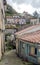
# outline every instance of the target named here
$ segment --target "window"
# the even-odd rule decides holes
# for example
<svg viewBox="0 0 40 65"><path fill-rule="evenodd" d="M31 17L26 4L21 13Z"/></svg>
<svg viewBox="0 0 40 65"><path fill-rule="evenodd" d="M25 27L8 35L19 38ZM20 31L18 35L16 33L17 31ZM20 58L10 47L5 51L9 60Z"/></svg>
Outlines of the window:
<svg viewBox="0 0 40 65"><path fill-rule="evenodd" d="M37 55L37 48L35 48L35 55Z"/></svg>
<svg viewBox="0 0 40 65"><path fill-rule="evenodd" d="M30 52L29 53L30 55L35 57L37 54L37 48L33 47L35 46L30 46Z"/></svg>
<svg viewBox="0 0 40 65"><path fill-rule="evenodd" d="M30 47L30 54L33 55L34 55L35 51L34 52L35 48L34 47Z"/></svg>

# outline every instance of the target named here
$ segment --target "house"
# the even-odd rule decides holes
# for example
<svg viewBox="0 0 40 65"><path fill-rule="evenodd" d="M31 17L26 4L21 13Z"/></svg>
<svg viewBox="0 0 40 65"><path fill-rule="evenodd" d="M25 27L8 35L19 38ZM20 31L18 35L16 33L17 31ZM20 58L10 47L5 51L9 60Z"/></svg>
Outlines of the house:
<svg viewBox="0 0 40 65"><path fill-rule="evenodd" d="M26 24L26 19L22 16L13 16L15 23L16 24L21 24L19 25Z"/></svg>
<svg viewBox="0 0 40 65"><path fill-rule="evenodd" d="M25 25L26 24L26 20L25 17L20 17L19 22L20 25L24 24Z"/></svg>
<svg viewBox="0 0 40 65"><path fill-rule="evenodd" d="M16 32L16 29L9 29L11 28L5 30L5 34L10 34L8 33L13 34Z"/></svg>
<svg viewBox="0 0 40 65"><path fill-rule="evenodd" d="M40 23L39 18L31 18L30 20L30 24L35 25Z"/></svg>
<svg viewBox="0 0 40 65"><path fill-rule="evenodd" d="M16 43L18 43L17 46L19 58L20 57L24 59L27 60L36 64L40 64L40 30L38 30L38 31L26 34L22 36L18 37Z"/></svg>
<svg viewBox="0 0 40 65"><path fill-rule="evenodd" d="M27 23L30 23L30 18L33 18L33 16L27 12L24 11L21 15L22 16L24 16L26 20Z"/></svg>
<svg viewBox="0 0 40 65"><path fill-rule="evenodd" d="M19 25L26 24L26 19L22 16L13 16L13 17L15 24L21 24Z"/></svg>
<svg viewBox="0 0 40 65"><path fill-rule="evenodd" d="M37 64L39 63L40 65L40 24L36 24L38 25L34 25L23 30L18 32L15 34L16 38L16 53L22 58L34 63Z"/></svg>
<svg viewBox="0 0 40 65"><path fill-rule="evenodd" d="M24 11L21 15L22 16L23 16L27 19L29 19L33 17L32 15L27 12Z"/></svg>
<svg viewBox="0 0 40 65"><path fill-rule="evenodd" d="M38 30L40 30L40 24L36 24L38 25L34 25L24 29L18 32L15 33L17 34L15 34L17 37L23 35L27 33L34 32Z"/></svg>
<svg viewBox="0 0 40 65"><path fill-rule="evenodd" d="M7 21L6 24L14 24L13 16L6 16Z"/></svg>
<svg viewBox="0 0 40 65"><path fill-rule="evenodd" d="M15 15L17 16L6 16L7 21L6 24L26 24L26 21L24 17L22 17Z"/></svg>
<svg viewBox="0 0 40 65"><path fill-rule="evenodd" d="M14 15L13 18L15 24L19 24L19 18L21 18L17 15Z"/></svg>
<svg viewBox="0 0 40 65"><path fill-rule="evenodd" d="M34 32L38 30L40 30L40 24L38 25L34 25L29 27L25 29L15 33L16 41L16 42L18 42L18 39L17 38L25 34ZM18 43L17 43L16 44L16 51L18 54Z"/></svg>
<svg viewBox="0 0 40 65"><path fill-rule="evenodd" d="M4 5L5 0L4 2L4 0L0 0L0 61L3 55L4 55L4 51L5 41L5 32L4 34L5 30L5 11L4 6L7 4Z"/></svg>

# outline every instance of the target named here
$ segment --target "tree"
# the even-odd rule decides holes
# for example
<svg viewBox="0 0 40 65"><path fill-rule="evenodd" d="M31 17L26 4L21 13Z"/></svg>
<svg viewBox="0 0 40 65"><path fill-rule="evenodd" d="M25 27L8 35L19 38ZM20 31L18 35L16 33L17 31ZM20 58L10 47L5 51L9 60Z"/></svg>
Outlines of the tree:
<svg viewBox="0 0 40 65"><path fill-rule="evenodd" d="M36 10L33 14L34 17L38 18L38 16L39 16L37 11Z"/></svg>
<svg viewBox="0 0 40 65"><path fill-rule="evenodd" d="M16 10L11 7L11 6L7 4L7 8L6 15L10 15L17 14Z"/></svg>

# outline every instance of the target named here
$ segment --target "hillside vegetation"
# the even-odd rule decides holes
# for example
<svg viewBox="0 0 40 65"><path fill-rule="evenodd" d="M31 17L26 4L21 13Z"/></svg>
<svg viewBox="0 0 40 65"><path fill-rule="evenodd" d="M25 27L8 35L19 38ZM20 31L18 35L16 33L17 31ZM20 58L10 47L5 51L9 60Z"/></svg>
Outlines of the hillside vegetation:
<svg viewBox="0 0 40 65"><path fill-rule="evenodd" d="M12 17L13 14L17 14L16 10L11 7L11 6L7 4L7 7L6 16L11 15Z"/></svg>

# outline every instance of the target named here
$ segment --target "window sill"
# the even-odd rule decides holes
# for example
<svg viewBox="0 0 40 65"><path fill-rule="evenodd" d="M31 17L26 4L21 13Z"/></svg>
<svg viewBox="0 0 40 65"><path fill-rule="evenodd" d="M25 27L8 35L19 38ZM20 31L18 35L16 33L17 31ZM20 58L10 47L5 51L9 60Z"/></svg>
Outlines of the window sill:
<svg viewBox="0 0 40 65"><path fill-rule="evenodd" d="M31 56L35 58L37 58L37 55L29 54L29 56Z"/></svg>

